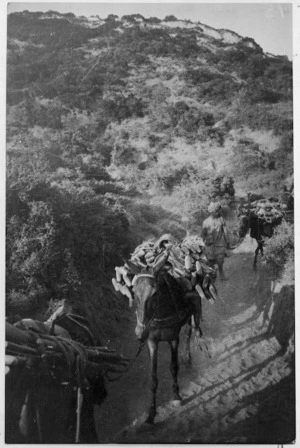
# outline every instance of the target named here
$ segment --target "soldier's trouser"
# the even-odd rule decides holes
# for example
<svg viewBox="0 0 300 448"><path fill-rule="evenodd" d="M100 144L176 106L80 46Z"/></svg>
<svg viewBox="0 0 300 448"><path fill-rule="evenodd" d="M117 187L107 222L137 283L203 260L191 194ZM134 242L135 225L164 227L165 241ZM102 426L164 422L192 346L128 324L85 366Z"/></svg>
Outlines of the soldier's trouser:
<svg viewBox="0 0 300 448"><path fill-rule="evenodd" d="M224 277L224 272L223 268L224 262L224 257L219 257L212 259L208 259L208 265L214 269L215 265L217 265L218 266L221 278Z"/></svg>

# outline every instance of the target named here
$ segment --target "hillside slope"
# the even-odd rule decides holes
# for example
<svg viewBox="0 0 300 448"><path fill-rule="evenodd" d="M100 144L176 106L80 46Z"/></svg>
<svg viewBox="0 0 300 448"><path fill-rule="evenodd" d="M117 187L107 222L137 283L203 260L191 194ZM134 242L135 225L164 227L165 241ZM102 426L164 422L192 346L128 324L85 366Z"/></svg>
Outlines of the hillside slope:
<svg viewBox="0 0 300 448"><path fill-rule="evenodd" d="M109 287L113 269L145 238L156 237L167 231L181 238L187 230L198 231L210 200L217 197L227 204L250 191L270 196L278 196L283 186L292 184L293 165L292 64L286 57L266 55L253 39L241 36L229 30L217 30L205 24L185 21L169 16L162 20L135 15L85 18L51 11L45 13L25 11L8 15L7 90L7 313L44 315L59 301L67 299L80 311L99 318L100 324L106 314L122 312L122 307ZM91 294L95 304L88 310ZM95 329L102 327L93 320Z"/></svg>

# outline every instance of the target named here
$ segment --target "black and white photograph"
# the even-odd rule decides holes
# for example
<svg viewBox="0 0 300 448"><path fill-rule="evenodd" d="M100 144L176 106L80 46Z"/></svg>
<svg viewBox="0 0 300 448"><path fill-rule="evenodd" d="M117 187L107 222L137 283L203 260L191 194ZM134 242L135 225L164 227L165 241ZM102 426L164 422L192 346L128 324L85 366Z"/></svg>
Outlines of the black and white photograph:
<svg viewBox="0 0 300 448"><path fill-rule="evenodd" d="M295 292L297 267L295 239L297 174L295 170L296 76L298 32L294 23L300 4L268 2L252 3L92 2L39 2L7 2L5 12L5 57L1 64L5 71L4 167L4 273L2 322L5 332L5 401L3 423L4 443L12 445L93 444L123 444L266 445L274 447L297 443L295 338L296 321Z"/></svg>

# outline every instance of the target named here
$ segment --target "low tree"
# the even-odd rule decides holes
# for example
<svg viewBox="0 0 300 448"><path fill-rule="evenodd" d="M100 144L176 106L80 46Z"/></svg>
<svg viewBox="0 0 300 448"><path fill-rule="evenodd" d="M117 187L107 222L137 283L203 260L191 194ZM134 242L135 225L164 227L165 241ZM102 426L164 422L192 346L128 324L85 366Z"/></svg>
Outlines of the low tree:
<svg viewBox="0 0 300 448"><path fill-rule="evenodd" d="M169 15L165 17L164 20L165 21L177 21L178 19L173 15Z"/></svg>

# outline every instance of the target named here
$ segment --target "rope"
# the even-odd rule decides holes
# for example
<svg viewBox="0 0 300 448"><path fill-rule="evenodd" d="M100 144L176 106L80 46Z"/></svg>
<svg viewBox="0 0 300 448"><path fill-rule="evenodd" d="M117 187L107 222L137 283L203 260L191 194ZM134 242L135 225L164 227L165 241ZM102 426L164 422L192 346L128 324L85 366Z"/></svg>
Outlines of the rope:
<svg viewBox="0 0 300 448"><path fill-rule="evenodd" d="M59 348L63 354L66 361L69 374L73 375L73 366L75 357L74 352L74 341L68 340L58 336L43 335L43 339L50 341L55 341ZM40 350L44 355L45 357L46 355L45 350L45 346L39 342L38 346Z"/></svg>
<svg viewBox="0 0 300 448"><path fill-rule="evenodd" d="M127 373L134 363L142 351L147 341L146 339L144 342L140 342L140 344L137 352L135 356L127 366L125 370L121 373L113 378L112 375L110 378L107 371L105 374L105 378L106 377L108 381L113 382L118 380L126 373Z"/></svg>

